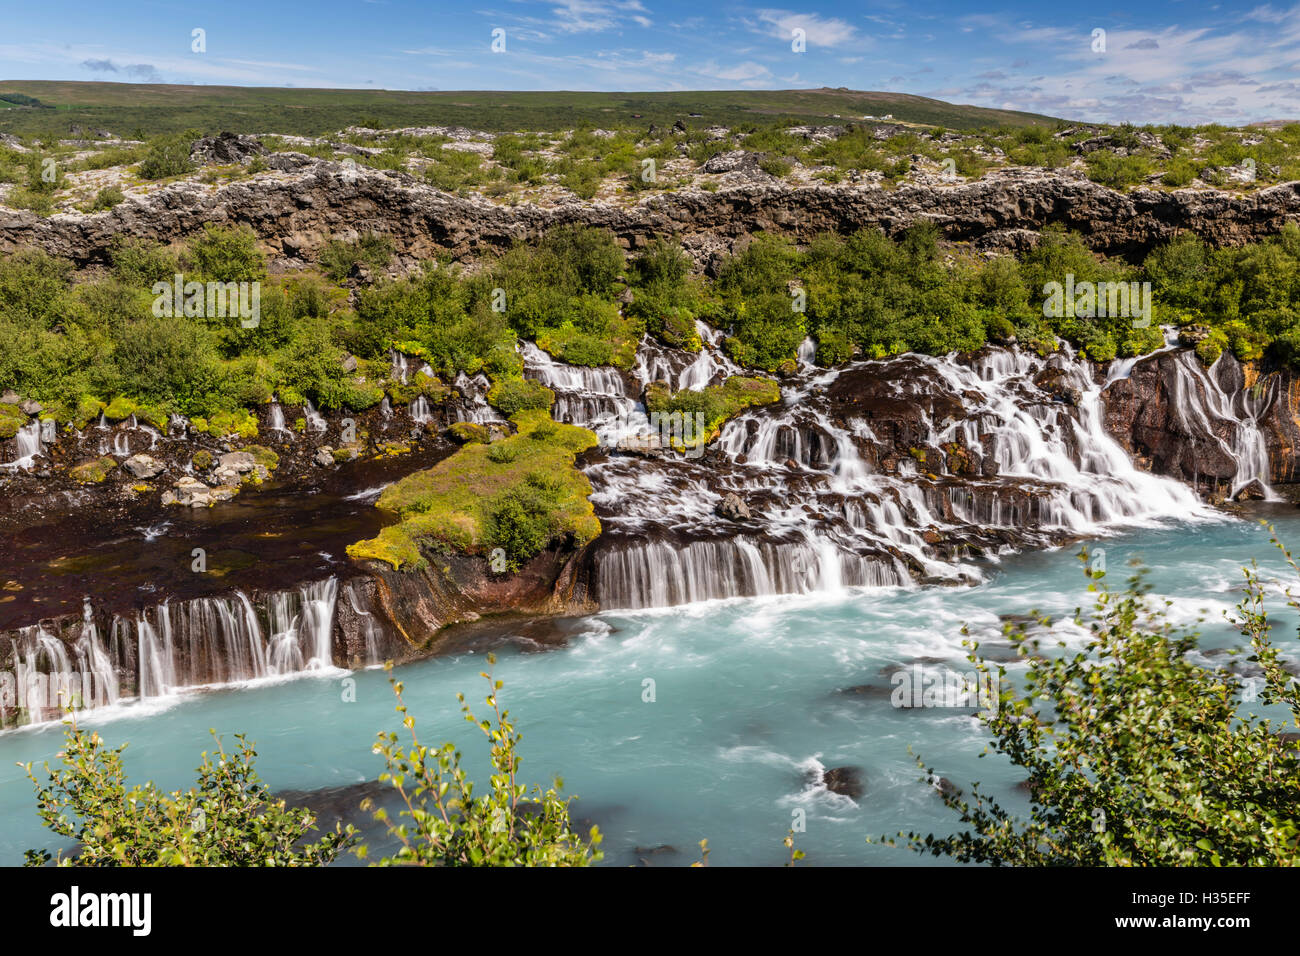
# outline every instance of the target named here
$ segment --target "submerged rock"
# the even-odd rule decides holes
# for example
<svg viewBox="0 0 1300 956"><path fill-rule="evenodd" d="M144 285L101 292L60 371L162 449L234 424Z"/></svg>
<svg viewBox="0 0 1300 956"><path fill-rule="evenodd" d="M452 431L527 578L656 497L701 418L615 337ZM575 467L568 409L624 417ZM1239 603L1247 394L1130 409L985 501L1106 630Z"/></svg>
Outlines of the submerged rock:
<svg viewBox="0 0 1300 956"><path fill-rule="evenodd" d="M861 770L855 767L848 766L826 770L823 775L823 782L827 789L834 793L858 800L865 792L865 784Z"/></svg>

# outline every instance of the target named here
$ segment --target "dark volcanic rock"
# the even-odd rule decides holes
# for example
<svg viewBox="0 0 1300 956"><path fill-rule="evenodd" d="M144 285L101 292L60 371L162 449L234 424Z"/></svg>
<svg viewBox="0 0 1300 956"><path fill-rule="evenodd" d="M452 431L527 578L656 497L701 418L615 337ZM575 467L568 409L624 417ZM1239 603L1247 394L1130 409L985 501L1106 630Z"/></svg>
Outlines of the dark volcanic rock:
<svg viewBox="0 0 1300 956"><path fill-rule="evenodd" d="M1287 183L1243 195L1212 189L1161 190L1140 188L1121 194L1072 172L1017 168L993 171L979 180L944 186L906 185L893 189L824 184L792 185L761 173L742 173L742 183L712 192L691 189L649 195L634 205L573 200L546 207L531 204L507 205L447 194L410 175L288 153L268 155L266 164L286 175L234 182L214 190L191 180L179 181L102 213L42 217L28 210L5 210L0 220L0 251L30 244L83 264L107 262L112 243L122 236L166 242L186 237L207 222L245 222L270 246L292 236L298 256L312 256L331 235L359 226L391 236L400 255L424 259L446 253L457 259L473 258L564 223L584 223L608 229L634 249L655 237L677 235L702 262L760 230L784 233L805 241L822 232L880 228L892 236L922 219L934 222L946 240L975 242L986 248L1028 248L1045 226L1056 224L1079 232L1097 252L1139 254L1181 232L1191 232L1216 245L1235 245L1277 233L1286 222L1300 220L1300 183ZM255 148L242 137L201 140L200 155L240 162ZM720 153L715 164L747 167L750 161Z"/></svg>
<svg viewBox="0 0 1300 956"><path fill-rule="evenodd" d="M213 164L222 165L248 162L253 156L265 154L267 151L256 137L223 132L217 136L201 138L192 144L190 154L193 161L202 164Z"/></svg>
<svg viewBox="0 0 1300 956"><path fill-rule="evenodd" d="M828 790L855 800L859 799L865 792L865 783L860 768L846 766L827 770L823 773L823 782Z"/></svg>

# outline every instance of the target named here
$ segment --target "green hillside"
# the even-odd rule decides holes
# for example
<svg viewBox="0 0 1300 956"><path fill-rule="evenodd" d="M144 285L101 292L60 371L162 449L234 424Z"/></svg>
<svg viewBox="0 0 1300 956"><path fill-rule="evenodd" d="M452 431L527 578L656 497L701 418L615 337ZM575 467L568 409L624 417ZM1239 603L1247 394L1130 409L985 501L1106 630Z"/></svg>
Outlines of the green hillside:
<svg viewBox="0 0 1300 956"><path fill-rule="evenodd" d="M0 131L21 135L64 136L71 125L107 129L124 136L151 135L194 128L206 133L222 130L320 135L351 125L381 126L462 125L491 130L554 130L583 125L608 126L648 123L669 124L680 118L692 125L760 123L786 117L818 123L890 114L899 121L964 129L1000 125L1021 126L1056 122L1052 117L962 105L906 94L839 89L660 92L556 92L332 90L58 81L0 81ZM21 105L33 97L40 105Z"/></svg>

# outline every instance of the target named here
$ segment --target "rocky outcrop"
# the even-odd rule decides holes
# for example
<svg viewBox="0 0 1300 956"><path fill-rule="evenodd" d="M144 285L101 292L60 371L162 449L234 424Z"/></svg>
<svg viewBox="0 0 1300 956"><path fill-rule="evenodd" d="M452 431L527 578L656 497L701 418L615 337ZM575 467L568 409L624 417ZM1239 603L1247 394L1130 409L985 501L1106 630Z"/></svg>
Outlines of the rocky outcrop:
<svg viewBox="0 0 1300 956"><path fill-rule="evenodd" d="M1076 172L1020 168L996 170L975 181L940 185L909 185L887 190L875 186L795 185L779 180L746 182L711 192L696 189L652 194L631 205L615 201L564 201L548 206L527 203L510 206L443 193L406 173L376 170L289 153L269 156L267 172L215 189L190 180L170 184L94 215L61 214L43 218L29 211L0 210L0 251L33 244L83 265L105 263L112 243L122 235L166 241L187 237L207 223L248 223L283 262L308 259L333 235L375 232L392 237L401 255L423 259L446 253L465 260L566 223L585 223L612 230L627 247L637 247L658 236L677 235L704 265L760 229L808 239L824 231L848 232L875 226L893 234L920 220L934 221L947 239L1015 250L1035 243L1039 230L1053 223L1080 232L1093 248L1103 253L1140 253L1180 232L1194 232L1215 245L1239 244L1276 233L1286 222L1300 220L1300 183L1287 183L1244 195L1204 187L1171 191L1140 188L1124 194L1092 182Z"/></svg>
<svg viewBox="0 0 1300 956"><path fill-rule="evenodd" d="M201 164L226 164L245 163L251 160L254 156L266 154L267 150L256 137L236 134L229 132L223 132L217 136L201 138L192 144L190 152L191 161Z"/></svg>
<svg viewBox="0 0 1300 956"><path fill-rule="evenodd" d="M1300 384L1290 370L1262 367L1257 363L1242 364L1227 351L1207 369L1188 347L1160 353L1137 360L1127 374L1107 384L1103 392L1106 428L1142 468L1186 482L1216 501L1231 495L1240 498L1263 497L1259 482L1239 476L1240 461L1251 452L1252 425L1262 443L1252 446L1258 456L1266 455L1266 479L1275 485L1297 482L1300 451Z"/></svg>

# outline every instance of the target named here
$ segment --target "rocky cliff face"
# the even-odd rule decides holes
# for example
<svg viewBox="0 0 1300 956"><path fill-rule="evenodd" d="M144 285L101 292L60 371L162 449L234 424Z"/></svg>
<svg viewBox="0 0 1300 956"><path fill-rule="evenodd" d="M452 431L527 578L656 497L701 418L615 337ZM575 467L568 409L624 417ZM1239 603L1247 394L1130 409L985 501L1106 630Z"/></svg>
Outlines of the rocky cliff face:
<svg viewBox="0 0 1300 956"><path fill-rule="evenodd" d="M561 201L549 206L526 204L507 206L443 193L405 173L379 171L293 154L271 156L272 170L219 188L188 181L174 183L95 215L65 214L42 218L30 212L0 209L0 251L33 244L83 265L103 263L116 237L129 236L169 241L189 235L208 223L248 223L284 266L311 259L330 236L374 231L392 237L402 256L420 260L444 253L466 260L563 223L585 223L610 229L630 248L658 236L677 235L703 265L757 230L774 231L806 240L821 232L878 227L892 234L923 218L936 222L947 239L1012 250L1031 245L1042 228L1055 223L1080 232L1092 247L1104 253L1138 253L1185 230L1216 244L1238 244L1275 233L1287 222L1300 219L1300 183L1288 183L1246 195L1206 188L1165 191L1143 188L1120 194L1072 172L1016 168L995 171L978 180L956 184L902 186L791 185L771 178L708 192L696 189L650 195L634 203Z"/></svg>
<svg viewBox="0 0 1300 956"><path fill-rule="evenodd" d="M1103 392L1107 429L1142 468L1186 482L1214 502L1231 497L1262 497L1265 483L1284 486L1297 481L1300 446L1300 382L1290 370L1269 369L1256 363L1242 364L1226 351L1212 367L1204 368L1190 349L1174 349L1113 368Z"/></svg>

